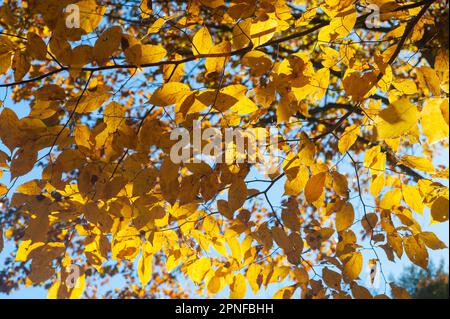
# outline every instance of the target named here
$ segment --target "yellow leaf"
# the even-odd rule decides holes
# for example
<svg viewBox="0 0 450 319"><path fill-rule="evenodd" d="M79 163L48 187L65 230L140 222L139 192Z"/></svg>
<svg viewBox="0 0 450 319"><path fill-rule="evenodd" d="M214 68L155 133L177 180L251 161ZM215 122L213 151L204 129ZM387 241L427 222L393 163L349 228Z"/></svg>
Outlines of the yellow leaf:
<svg viewBox="0 0 450 319"><path fill-rule="evenodd" d="M47 299L58 299L58 293L60 286L60 280L56 280L50 287L48 290L47 295Z"/></svg>
<svg viewBox="0 0 450 319"><path fill-rule="evenodd" d="M433 165L427 158L419 157L416 156L404 155L399 162L399 164L402 164L414 169L416 169L429 173L434 173L435 169Z"/></svg>
<svg viewBox="0 0 450 319"><path fill-rule="evenodd" d="M317 13L317 7L311 7L313 8L309 8L303 13L302 14L299 19L297 19L295 23L295 27L299 27L308 25L310 21L314 18Z"/></svg>
<svg viewBox="0 0 450 319"><path fill-rule="evenodd" d="M260 289L262 282L262 277L261 275L263 268L260 264L251 263L247 270L246 276L252 290L254 294L257 294Z"/></svg>
<svg viewBox="0 0 450 319"><path fill-rule="evenodd" d="M278 245L280 247L284 250L286 251L290 249L291 243L289 238L285 231L280 227L273 227L271 230L272 236L274 240Z"/></svg>
<svg viewBox="0 0 450 319"><path fill-rule="evenodd" d="M101 65L108 61L119 48L121 43L122 35L122 28L118 26L114 26L104 31L96 41L93 50L93 57L96 62Z"/></svg>
<svg viewBox="0 0 450 319"><path fill-rule="evenodd" d="M324 53L323 58L322 65L327 68L330 68L336 71L340 71L340 68L337 66L340 61L339 56L339 52L329 47L325 46L321 46L320 48L323 52Z"/></svg>
<svg viewBox="0 0 450 319"><path fill-rule="evenodd" d="M371 170L371 174L377 175L384 171L386 167L386 154L382 152L381 147L378 145L367 150L365 154L364 162L364 166L369 169Z"/></svg>
<svg viewBox="0 0 450 319"><path fill-rule="evenodd" d="M372 299L373 297L367 288L360 286L355 283L352 283L351 286L352 293L354 298L357 299Z"/></svg>
<svg viewBox="0 0 450 319"><path fill-rule="evenodd" d="M345 263L344 266L344 274L351 280L355 280L360 274L362 270L363 264L363 257L361 252L354 252Z"/></svg>
<svg viewBox="0 0 450 319"><path fill-rule="evenodd" d="M0 37L0 75L1 75L7 72L11 66L11 59L15 48L15 44L6 37Z"/></svg>
<svg viewBox="0 0 450 319"><path fill-rule="evenodd" d="M277 110L277 124L283 123L284 122L288 122L290 117L292 114L290 108L290 101L286 98L281 98L280 103L278 103Z"/></svg>
<svg viewBox="0 0 450 319"><path fill-rule="evenodd" d="M435 96L439 96L441 92L440 84L440 80L435 70L427 66L417 67L416 69L419 82L423 88L428 88L431 93Z"/></svg>
<svg viewBox="0 0 450 319"><path fill-rule="evenodd" d="M319 70L318 70L312 79L310 85L307 86L307 88L311 88L313 92L311 93L310 98L317 100L321 100L325 95L328 89L330 82L330 70L327 68L323 68ZM299 95L295 92L298 90L294 90L294 94Z"/></svg>
<svg viewBox="0 0 450 319"><path fill-rule="evenodd" d="M316 147L314 143L307 137L307 135L302 132L301 136L300 137L302 141L299 147L298 155L297 155L300 161L305 165L310 166L314 164L315 163Z"/></svg>
<svg viewBox="0 0 450 319"><path fill-rule="evenodd" d="M392 283L390 285L393 296L396 299L412 299L412 298L409 294L406 289L399 287Z"/></svg>
<svg viewBox="0 0 450 319"><path fill-rule="evenodd" d="M361 220L361 224L366 232L367 233L372 236L373 232L374 229L378 222L378 216L374 213L368 213L364 215Z"/></svg>
<svg viewBox="0 0 450 319"><path fill-rule="evenodd" d="M339 139L338 147L341 154L345 154L355 142L357 139L359 135L360 131L360 126L355 125L351 125L351 126L346 127L344 132L340 138Z"/></svg>
<svg viewBox="0 0 450 319"><path fill-rule="evenodd" d="M235 98L238 101L229 109L240 115L246 115L254 112L258 110L257 105L250 99L245 95L247 88L241 85L231 85L222 89L222 92Z"/></svg>
<svg viewBox="0 0 450 319"><path fill-rule="evenodd" d="M334 17L333 17L329 25L331 30L335 33L339 35L338 38L343 38L350 34L354 27L357 19L357 11L353 8L341 12Z"/></svg>
<svg viewBox="0 0 450 319"><path fill-rule="evenodd" d="M1 196L5 195L8 191L8 187L5 185L1 183L0 184L0 196Z"/></svg>
<svg viewBox="0 0 450 319"><path fill-rule="evenodd" d="M322 172L320 173L312 176L308 181L305 187L305 194L306 200L310 203L312 203L316 201L320 198L324 191L325 182L326 178L326 173Z"/></svg>
<svg viewBox="0 0 450 319"><path fill-rule="evenodd" d="M179 169L178 165L173 163L168 155L163 161L160 170L160 176L159 174L160 179L161 189L164 197L167 201L173 205L178 197L179 189L178 173Z"/></svg>
<svg viewBox="0 0 450 319"><path fill-rule="evenodd" d="M388 138L393 138L401 136L405 133L412 129L417 122L419 114L416 106L412 104L406 99L400 99L391 104L388 108L380 112L378 116L375 120L375 125L377 129L378 135L378 139L381 140Z"/></svg>
<svg viewBox="0 0 450 319"><path fill-rule="evenodd" d="M436 70L437 74L441 81L441 87L448 95L449 91L449 53L448 49L443 48L438 50L435 61L434 68Z"/></svg>
<svg viewBox="0 0 450 319"><path fill-rule="evenodd" d="M3 144L8 147L11 152L18 146L20 146L22 133L19 129L19 120L15 112L9 108L4 107L0 114L0 137Z"/></svg>
<svg viewBox="0 0 450 319"><path fill-rule="evenodd" d="M140 13L141 18L146 19L147 19L152 16L153 12L153 2L150 0L141 0L139 5Z"/></svg>
<svg viewBox="0 0 450 319"><path fill-rule="evenodd" d="M27 50L31 55L34 58L42 60L45 60L47 53L47 46L43 40L36 33L32 32L28 32L27 35Z"/></svg>
<svg viewBox="0 0 450 319"><path fill-rule="evenodd" d="M167 54L167 51L160 45L156 45L144 44L146 45L139 44L135 44L125 50L125 54L126 58L129 63L134 64L138 66L144 66L142 65L157 63L163 60Z"/></svg>
<svg viewBox="0 0 450 319"><path fill-rule="evenodd" d="M234 111L241 116L250 114L255 112L259 110L257 106L253 101L246 97L242 97L230 110Z"/></svg>
<svg viewBox="0 0 450 319"><path fill-rule="evenodd" d="M14 179L15 177L22 176L26 174L32 170L36 162L37 158L37 152L31 144L19 149L15 154L10 167L11 179Z"/></svg>
<svg viewBox="0 0 450 319"><path fill-rule="evenodd" d="M251 30L251 19L248 19L238 23L237 24L233 29L233 48L236 50L241 49L245 47L247 47L251 40L250 36Z"/></svg>
<svg viewBox="0 0 450 319"><path fill-rule="evenodd" d="M184 96L190 92L189 86L183 83L177 82L171 82L165 84L154 92L151 97L149 103L159 106L167 106L172 105L176 103Z"/></svg>
<svg viewBox="0 0 450 319"><path fill-rule="evenodd" d="M371 182L370 187L371 194L375 197L377 197L381 192L385 186L386 181L385 174L381 173L382 174L373 175L372 178Z"/></svg>
<svg viewBox="0 0 450 319"><path fill-rule="evenodd" d="M12 51L1 52L0 50L0 75L2 75L6 73L9 69L11 66Z"/></svg>
<svg viewBox="0 0 450 319"><path fill-rule="evenodd" d="M347 198L349 193L347 177L335 171L332 173L333 187L334 191L335 189L336 194L342 197Z"/></svg>
<svg viewBox="0 0 450 319"><path fill-rule="evenodd" d="M433 250L444 249L448 248L447 245L438 238L435 233L431 232L422 232L418 234L418 237L424 242L426 246Z"/></svg>
<svg viewBox="0 0 450 319"><path fill-rule="evenodd" d="M232 238L227 239L228 246L230 247L231 255L238 263L240 263L242 259L242 254L240 244L237 238L236 237L232 237Z"/></svg>
<svg viewBox="0 0 450 319"><path fill-rule="evenodd" d="M447 111L448 109L448 99L431 98L426 101L423 110L422 108L421 123L422 129L430 144L438 142L447 139L449 136L449 127L448 123L445 119L444 115L442 111L446 104Z"/></svg>
<svg viewBox="0 0 450 319"><path fill-rule="evenodd" d="M231 186L229 190L228 197L228 204L231 211L233 211L233 212L242 207L246 200L247 196L247 188L245 182L241 179L237 179Z"/></svg>
<svg viewBox="0 0 450 319"><path fill-rule="evenodd" d="M442 197L442 196L438 198L432 203L431 210L431 214L433 218L434 221L443 222L447 221L449 216L449 202L448 198Z"/></svg>
<svg viewBox="0 0 450 319"><path fill-rule="evenodd" d="M106 7L98 5L95 0L84 0L76 3L79 8L80 16L80 27L87 33L92 32L98 26L102 19L104 14L106 11Z"/></svg>
<svg viewBox="0 0 450 319"><path fill-rule="evenodd" d="M79 147L87 147L85 148L90 149L94 146L95 142L91 138L91 132L89 128L89 127L82 125L77 125L74 130L74 135L75 141Z"/></svg>
<svg viewBox="0 0 450 319"><path fill-rule="evenodd" d="M423 212L424 206L425 206L422 201L422 197L419 191L417 186L410 186L403 184L402 185L402 192L403 198L407 205L416 212L422 214Z"/></svg>
<svg viewBox="0 0 450 319"><path fill-rule="evenodd" d="M42 190L42 185L40 185L39 180L32 180L30 181L25 183L21 185L17 188L17 192L28 195L34 195L36 196L41 194Z"/></svg>
<svg viewBox="0 0 450 319"><path fill-rule="evenodd" d="M250 32L250 36L254 46L255 47L262 45L266 43L271 40L277 30L278 24L277 20L270 18L264 21L258 21L251 24Z"/></svg>
<svg viewBox="0 0 450 319"><path fill-rule="evenodd" d="M140 258L138 262L138 276L141 283L141 287L143 288L147 285L151 278L152 274L152 264L153 254L151 253L152 249L151 245L149 242L145 242L142 246L142 253Z"/></svg>
<svg viewBox="0 0 450 319"><path fill-rule="evenodd" d="M12 67L14 71L14 80L17 82L22 80L23 78L28 72L31 66L30 62L28 61L28 57L22 52L18 49L14 54L14 56L12 62Z"/></svg>
<svg viewBox="0 0 450 319"><path fill-rule="evenodd" d="M147 32L147 35L152 34L158 33L163 25L165 24L166 20L162 18L158 18L149 28Z"/></svg>
<svg viewBox="0 0 450 319"><path fill-rule="evenodd" d="M199 259L198 259L190 265L189 264L188 269L187 271L189 276L192 281L198 284L200 284L203 280L207 272L210 271L211 267L211 262L209 258L204 257Z"/></svg>
<svg viewBox="0 0 450 319"><path fill-rule="evenodd" d="M304 165L299 166L290 168L286 170L287 179L285 185L285 194L292 196L298 196L305 187L309 176L309 172L308 168Z"/></svg>
<svg viewBox="0 0 450 319"><path fill-rule="evenodd" d="M250 68L250 72L255 76L260 76L266 73L271 69L272 65L272 59L266 54L260 51L251 51L243 56L242 61L242 65Z"/></svg>
<svg viewBox="0 0 450 319"><path fill-rule="evenodd" d="M360 101L366 97L370 96L371 94L375 93L376 89L377 76L375 72L370 72L362 74L351 70L348 70L344 76L343 83L344 88L347 94L352 97L353 101Z"/></svg>
<svg viewBox="0 0 450 319"><path fill-rule="evenodd" d="M318 35L318 39L319 43L323 43L324 44L333 42L334 40L338 38L339 34L335 33L333 28L329 25L328 25L321 28Z"/></svg>
<svg viewBox="0 0 450 319"><path fill-rule="evenodd" d="M75 69L80 68L89 63L92 61L93 48L91 46L87 45L79 45L73 49L71 54L67 61L67 63L71 68Z"/></svg>
<svg viewBox="0 0 450 319"><path fill-rule="evenodd" d="M391 210L400 205L402 194L401 190L397 188L393 188L395 189L391 189L385 193L379 205L381 209Z"/></svg>
<svg viewBox="0 0 450 319"><path fill-rule="evenodd" d="M24 262L28 260L28 257L31 252L36 249L45 245L44 243L40 242L32 243L32 241L30 240L23 240L20 244L16 253L15 261L19 261Z"/></svg>
<svg viewBox="0 0 450 319"><path fill-rule="evenodd" d="M330 270L326 267L322 269L322 277L326 285L331 288L335 290L341 290L341 284L342 276L338 273L334 271Z"/></svg>
<svg viewBox="0 0 450 319"><path fill-rule="evenodd" d="M179 64L170 64L164 65L163 69L164 81L167 82L178 82L182 79L184 74L185 65L186 64L183 63ZM174 54L173 61L177 61L182 60L182 56L178 54Z"/></svg>
<svg viewBox="0 0 450 319"><path fill-rule="evenodd" d="M427 269L428 265L428 252L425 245L420 241L422 240L417 240L415 236L407 236L404 240L404 248L407 255L410 260L415 264L423 268L423 269Z"/></svg>
<svg viewBox="0 0 450 319"><path fill-rule="evenodd" d="M208 292L212 294L216 294L224 288L225 284L225 280L224 278L217 275L213 275L209 280L207 286Z"/></svg>
<svg viewBox="0 0 450 319"><path fill-rule="evenodd" d="M276 292L272 298L275 299L291 299L295 292L297 287L295 286L287 286L289 287L284 287L280 289Z"/></svg>
<svg viewBox="0 0 450 319"><path fill-rule="evenodd" d="M129 227L121 230L114 235L112 245L112 255L113 259L118 260L118 261L124 259L132 261L138 255L141 242L140 241L139 232L134 228Z"/></svg>
<svg viewBox="0 0 450 319"><path fill-rule="evenodd" d="M241 299L245 297L246 291L246 281L244 276L240 273L238 273L234 278L233 282L230 285L230 299Z"/></svg>
<svg viewBox="0 0 450 319"><path fill-rule="evenodd" d="M66 107L69 111L75 111L80 114L85 113L89 113L96 110L100 108L104 102L105 102L109 99L111 95L107 87L100 87L102 86L96 88L96 90L92 92L89 91L84 93L81 98L77 96L71 99L67 102Z"/></svg>
<svg viewBox="0 0 450 319"><path fill-rule="evenodd" d="M219 55L219 57L210 57L206 58L205 65L207 72L207 76L212 73L222 74L227 67L227 63L230 58L231 47L231 43L228 41L224 41L216 45L211 48L209 53Z"/></svg>
<svg viewBox="0 0 450 319"><path fill-rule="evenodd" d="M336 12L340 12L344 10L347 10L349 6L352 6L353 8L353 1L351 0L325 0L326 5L330 7L331 8L333 13Z"/></svg>
<svg viewBox="0 0 450 319"><path fill-rule="evenodd" d="M212 38L207 28L206 27L202 27L202 28L198 30L196 34L194 36L192 42L192 47L194 55L208 54L213 46L213 43Z"/></svg>
<svg viewBox="0 0 450 319"><path fill-rule="evenodd" d="M225 5L225 4L224 0L200 0L202 4L206 6L214 9Z"/></svg>
<svg viewBox="0 0 450 319"><path fill-rule="evenodd" d="M336 213L336 219L335 224L336 222L336 228L338 232L348 229L353 224L354 220L354 209L351 203L345 203L341 209Z"/></svg>
<svg viewBox="0 0 450 319"><path fill-rule="evenodd" d="M418 92L417 87L415 83L412 79L398 79L392 83L393 86L403 94L406 95L416 94Z"/></svg>
<svg viewBox="0 0 450 319"><path fill-rule="evenodd" d="M395 252L397 254L398 258L401 258L403 254L403 243L402 239L398 233L388 233L387 236L388 243L392 248Z"/></svg>
<svg viewBox="0 0 450 319"><path fill-rule="evenodd" d="M125 111L126 111L125 107L120 104L116 102L112 102L105 106L104 113L104 121L107 126L106 130L109 132L114 133L119 130L123 128L125 125Z"/></svg>
<svg viewBox="0 0 450 319"><path fill-rule="evenodd" d="M229 109L238 102L238 99L228 94L223 93L223 88L218 94L216 90L209 90L203 91L196 96L199 102L206 106L210 106L222 112L223 112Z"/></svg>

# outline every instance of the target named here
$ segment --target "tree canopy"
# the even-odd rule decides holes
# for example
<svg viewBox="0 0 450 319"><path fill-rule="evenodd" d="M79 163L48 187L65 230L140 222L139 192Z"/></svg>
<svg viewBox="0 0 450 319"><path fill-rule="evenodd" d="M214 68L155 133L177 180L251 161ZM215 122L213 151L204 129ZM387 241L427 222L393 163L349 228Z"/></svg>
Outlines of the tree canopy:
<svg viewBox="0 0 450 319"><path fill-rule="evenodd" d="M135 298L211 296L229 291L229 298L242 298L282 282L274 298L404 298L408 291L386 280L382 259L398 263L403 256L426 270L429 262L429 251L448 248L422 221L429 214L432 224L449 221L448 162L438 160L448 150L449 100L448 2L432 0L191 0L187 1L129 0L5 0L0 7L0 121L0 250L12 244L12 251L0 268L0 292L8 293L30 285L47 287L49 298L108 297ZM197 161L176 163L169 156L176 142L170 134L181 127L194 134L194 121L199 121L201 129L277 129L276 137L277 165L269 170L262 161L252 162L245 151L240 162ZM381 276L381 292L373 296L363 273L366 266ZM113 279L120 277L125 284L115 288ZM109 291L100 293L98 287L108 282ZM230 148L222 143L222 154Z"/></svg>

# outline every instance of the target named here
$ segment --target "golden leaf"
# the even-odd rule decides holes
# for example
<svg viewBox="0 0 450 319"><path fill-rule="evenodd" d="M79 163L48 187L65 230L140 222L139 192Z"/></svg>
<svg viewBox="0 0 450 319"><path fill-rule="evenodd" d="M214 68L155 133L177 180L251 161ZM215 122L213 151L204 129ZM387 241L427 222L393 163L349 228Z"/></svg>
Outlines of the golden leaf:
<svg viewBox="0 0 450 319"><path fill-rule="evenodd" d="M380 112L378 116L375 121L375 125L377 129L378 135L378 139L382 140L382 139L398 137L410 130L417 123L419 114L415 105L411 104L407 99L400 99L391 104L388 108Z"/></svg>
<svg viewBox="0 0 450 319"><path fill-rule="evenodd" d="M326 173L323 172L312 176L308 181L305 188L305 194L306 200L310 203L312 203L316 201L320 198L324 191L325 181L326 177Z"/></svg>
<svg viewBox="0 0 450 319"><path fill-rule="evenodd" d="M360 274L362 270L363 264L363 257L361 253L362 252L355 252L350 255L350 257L346 261L344 265L344 274L351 280L355 280Z"/></svg>
<svg viewBox="0 0 450 319"><path fill-rule="evenodd" d="M234 280L233 281L230 285L230 299L243 299L246 293L246 281L244 276L240 273L238 273L238 274L234 276Z"/></svg>
<svg viewBox="0 0 450 319"><path fill-rule="evenodd" d="M211 262L208 258L205 257L198 259L190 265L188 267L188 274L191 280L198 284L200 284L203 280L207 272L209 272L211 268Z"/></svg>
<svg viewBox="0 0 450 319"><path fill-rule="evenodd" d="M207 28L205 27L201 27L194 36L192 40L192 47L194 55L208 54L213 46L213 43L212 38Z"/></svg>
<svg viewBox="0 0 450 319"><path fill-rule="evenodd" d="M341 209L336 213L336 222L335 220L337 232L338 231L342 231L348 229L353 224L354 220L354 209L351 203L345 203Z"/></svg>

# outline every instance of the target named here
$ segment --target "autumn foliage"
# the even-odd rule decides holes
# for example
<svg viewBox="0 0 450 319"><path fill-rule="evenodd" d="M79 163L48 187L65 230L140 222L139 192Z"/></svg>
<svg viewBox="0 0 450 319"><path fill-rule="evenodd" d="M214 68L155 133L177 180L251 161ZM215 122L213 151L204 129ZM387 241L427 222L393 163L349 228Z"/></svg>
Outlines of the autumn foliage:
<svg viewBox="0 0 450 319"><path fill-rule="evenodd" d="M448 149L449 101L448 3L444 1L344 0L216 0L163 1L75 0L8 0L0 6L0 247L11 254L0 267L0 292L8 293L32 285L47 287L49 298L108 297L128 298L210 296L242 298L281 283L275 298L408 298L407 290L390 283L382 267L405 257L422 268L428 267L429 251L448 247L424 224L449 221L448 161L438 162ZM192 132L194 119L201 121L202 128L278 128L280 160L277 170L268 172L261 163L174 163L170 158L172 130L183 127ZM377 273L382 283L374 296L369 287ZM76 286L68 285L72 266L77 265ZM371 268L373 276L366 280L365 268ZM78 18L68 7L79 9Z"/></svg>

